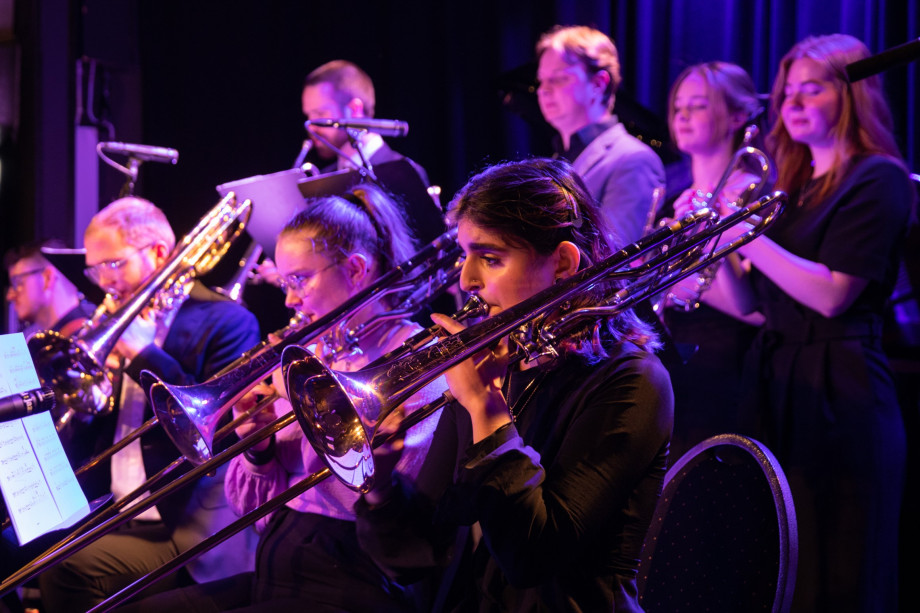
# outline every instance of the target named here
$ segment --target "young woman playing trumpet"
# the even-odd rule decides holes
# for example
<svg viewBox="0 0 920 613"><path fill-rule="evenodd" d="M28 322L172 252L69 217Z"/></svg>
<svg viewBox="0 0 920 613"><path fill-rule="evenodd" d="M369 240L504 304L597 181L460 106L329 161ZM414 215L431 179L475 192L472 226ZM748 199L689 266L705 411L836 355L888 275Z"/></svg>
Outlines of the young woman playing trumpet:
<svg viewBox="0 0 920 613"><path fill-rule="evenodd" d="M738 431L738 398L741 385L741 364L757 330L754 326L724 313L700 301L698 277L693 276L674 287L659 313L677 351L664 353L675 391L675 423L671 449L673 462L694 445L713 435ZM758 126L757 117L763 109L752 79L743 68L734 64L716 61L689 66L677 77L670 91L668 113L669 129L677 149L689 157L691 183L667 209L676 218L705 203L725 174L729 173L714 205L738 201L754 183L761 192L767 188L745 163L749 160L733 163L734 153L745 144L762 148L762 137L755 135L750 143L743 142L749 125ZM730 255L729 263L737 261Z"/></svg>

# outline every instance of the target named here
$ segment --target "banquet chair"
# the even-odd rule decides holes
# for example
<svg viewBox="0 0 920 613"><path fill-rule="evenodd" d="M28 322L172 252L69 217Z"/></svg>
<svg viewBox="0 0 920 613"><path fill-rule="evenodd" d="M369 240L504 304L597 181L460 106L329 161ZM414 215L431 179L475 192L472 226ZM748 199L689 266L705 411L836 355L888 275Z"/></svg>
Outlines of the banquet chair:
<svg viewBox="0 0 920 613"><path fill-rule="evenodd" d="M682 456L667 473L662 493L642 553L637 580L641 604L648 613L672 613L676 611L739 612L788 612L792 600L797 562L797 533L794 505L787 480L775 457L764 445L752 439L734 434L721 434L699 443Z"/></svg>

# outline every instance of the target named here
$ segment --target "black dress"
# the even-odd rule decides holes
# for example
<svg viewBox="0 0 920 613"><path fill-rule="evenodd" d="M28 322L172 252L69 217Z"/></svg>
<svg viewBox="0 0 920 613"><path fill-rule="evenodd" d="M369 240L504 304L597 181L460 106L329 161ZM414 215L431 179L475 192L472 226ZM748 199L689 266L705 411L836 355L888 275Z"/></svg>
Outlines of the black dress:
<svg viewBox="0 0 920 613"><path fill-rule="evenodd" d="M674 403L667 374L656 357L629 344L610 359L588 366L573 358L551 369L538 368L512 373L506 396L518 420L471 446L471 421L465 409L455 403L444 410L428 457L416 483L398 482L390 501L371 509L363 500L357 504L359 537L364 549L399 580L410 581L425 577L425 571L447 565L433 609L465 611L639 611L635 578L641 547L663 483Z"/></svg>
<svg viewBox="0 0 920 613"><path fill-rule="evenodd" d="M899 247L907 225L912 194L907 174L887 158L871 156L856 160L839 188L822 202L809 202L793 193L787 210L767 236L795 255L870 282L851 307L839 316L827 318L795 301L755 268L751 277L766 322L750 352L745 370L749 396L744 403L756 424L754 434L773 450L788 475L795 503L799 532L799 558L794 611L897 611L897 530L905 461L905 435L892 378L880 343L883 305L892 288L897 268Z"/></svg>

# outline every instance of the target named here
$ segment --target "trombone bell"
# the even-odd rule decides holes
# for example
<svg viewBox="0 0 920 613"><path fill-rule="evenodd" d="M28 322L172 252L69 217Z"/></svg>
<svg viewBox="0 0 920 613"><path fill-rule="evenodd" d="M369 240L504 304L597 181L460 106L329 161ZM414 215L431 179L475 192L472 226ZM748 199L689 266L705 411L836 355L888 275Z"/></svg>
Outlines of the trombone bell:
<svg viewBox="0 0 920 613"><path fill-rule="evenodd" d="M359 415L379 414L380 402L374 392L374 387L358 378L357 373L351 376L329 370L313 354L299 346L289 346L282 353L282 372L289 395L303 405L295 413L302 429L314 450L345 485L356 491L364 493L371 490L374 484L374 466L371 443L367 435L367 428Z"/></svg>
<svg viewBox="0 0 920 613"><path fill-rule="evenodd" d="M208 403L208 396L196 397L183 391L180 386L171 386L160 381L148 371L142 371L141 382L154 409L158 422L164 429L184 457L195 465L200 465L212 458L212 444L218 422L223 412L212 408L213 403Z"/></svg>

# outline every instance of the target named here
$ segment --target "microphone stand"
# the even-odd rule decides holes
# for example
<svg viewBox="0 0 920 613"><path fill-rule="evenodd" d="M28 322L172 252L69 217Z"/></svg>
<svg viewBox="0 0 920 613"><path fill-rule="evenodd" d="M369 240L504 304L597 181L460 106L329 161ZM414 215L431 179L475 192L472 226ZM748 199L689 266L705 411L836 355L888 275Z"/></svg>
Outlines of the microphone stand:
<svg viewBox="0 0 920 613"><path fill-rule="evenodd" d="M98 143L96 147L96 154L107 164L117 170L126 176L126 180L119 193L119 197L133 196L139 170L142 160L134 155L130 155L126 166L121 165L110 158L106 155L102 148L103 143Z"/></svg>
<svg viewBox="0 0 920 613"><path fill-rule="evenodd" d="M365 154L363 149L364 145L363 141L361 137L368 132L365 130L350 128L346 128L346 132L352 145L358 153L362 163L363 171L359 169L363 177L369 178L373 182L379 185L376 177L373 172L373 168Z"/></svg>
<svg viewBox="0 0 920 613"><path fill-rule="evenodd" d="M141 160L131 155L129 158L127 167L121 167L126 175L126 180L119 193L119 197L121 198L134 195L134 191L137 180L139 168L142 162Z"/></svg>
<svg viewBox="0 0 920 613"><path fill-rule="evenodd" d="M362 150L362 146L359 137L364 130L350 129L346 129L351 143L361 157L362 164L358 164L347 155L339 148L331 143L328 139L317 133L311 133L336 154L340 158L344 160L354 168L363 178L367 178L379 187L383 188L374 173Z"/></svg>

